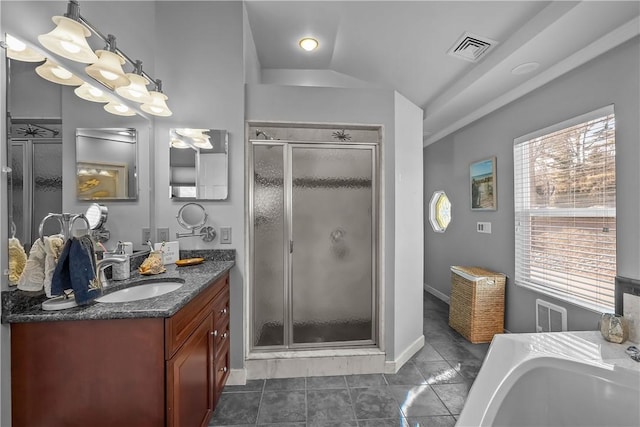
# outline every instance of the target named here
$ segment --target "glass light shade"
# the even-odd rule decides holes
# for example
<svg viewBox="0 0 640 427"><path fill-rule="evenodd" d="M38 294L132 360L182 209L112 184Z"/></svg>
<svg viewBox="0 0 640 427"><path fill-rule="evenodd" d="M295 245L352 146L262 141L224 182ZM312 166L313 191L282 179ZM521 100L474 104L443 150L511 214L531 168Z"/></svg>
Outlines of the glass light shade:
<svg viewBox="0 0 640 427"><path fill-rule="evenodd" d="M93 86L88 83L84 83L73 91L79 97L85 100L93 102L105 103L110 101L110 99L103 90L97 88Z"/></svg>
<svg viewBox="0 0 640 427"><path fill-rule="evenodd" d="M202 134L210 129L187 128L176 128L175 131L180 135L193 138L204 138L209 136Z"/></svg>
<svg viewBox="0 0 640 427"><path fill-rule="evenodd" d="M117 54L113 52L102 50L96 51L98 58L97 62L85 68L85 71L92 77L111 89L129 85L130 81L123 71L122 66L125 62L125 60Z"/></svg>
<svg viewBox="0 0 640 427"><path fill-rule="evenodd" d="M150 91L151 98L151 102L140 105L142 110L148 113L156 116L167 117L172 115L171 111L166 104L167 96L160 92L154 91Z"/></svg>
<svg viewBox="0 0 640 427"><path fill-rule="evenodd" d="M184 140L177 138L173 138L172 140L171 138L170 146L174 148L183 149L191 148L189 147L191 146L184 141Z"/></svg>
<svg viewBox="0 0 640 427"><path fill-rule="evenodd" d="M318 46L318 41L312 38L304 38L299 41L299 43L300 47L306 51L311 51L315 50Z"/></svg>
<svg viewBox="0 0 640 427"><path fill-rule="evenodd" d="M193 138L194 143L194 147L195 146L202 149L212 149L213 147L209 139L207 138Z"/></svg>
<svg viewBox="0 0 640 427"><path fill-rule="evenodd" d="M137 113L131 109L127 106L117 101L112 100L103 107L107 112L115 115L124 116L133 116Z"/></svg>
<svg viewBox="0 0 640 427"><path fill-rule="evenodd" d="M65 58L84 63L94 63L99 59L88 44L86 38L90 36L91 32L82 24L72 19L61 16L53 16L52 21L56 24L56 28L49 33L38 36L39 42L47 49Z"/></svg>
<svg viewBox="0 0 640 427"><path fill-rule="evenodd" d="M45 57L26 45L25 43L9 34L6 35L7 51L7 57L17 60L25 62L40 62L45 60Z"/></svg>
<svg viewBox="0 0 640 427"><path fill-rule="evenodd" d="M67 70L47 58L44 64L36 67L35 72L41 77L51 82L64 85L73 86L80 86L85 82Z"/></svg>
<svg viewBox="0 0 640 427"><path fill-rule="evenodd" d="M151 96L146 87L150 82L143 76L133 73L127 73L126 76L130 81L129 85L116 88L116 93L127 99L141 103L147 103L151 102Z"/></svg>

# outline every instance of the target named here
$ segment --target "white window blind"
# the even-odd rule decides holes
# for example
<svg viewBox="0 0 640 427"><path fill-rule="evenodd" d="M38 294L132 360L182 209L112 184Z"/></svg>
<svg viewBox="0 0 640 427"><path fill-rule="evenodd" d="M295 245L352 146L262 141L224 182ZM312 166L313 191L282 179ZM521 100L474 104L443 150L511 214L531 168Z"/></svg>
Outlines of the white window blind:
<svg viewBox="0 0 640 427"><path fill-rule="evenodd" d="M614 311L614 281L616 273L616 208L615 143L615 119L612 105L514 140L515 246L515 283L572 303L599 311Z"/></svg>

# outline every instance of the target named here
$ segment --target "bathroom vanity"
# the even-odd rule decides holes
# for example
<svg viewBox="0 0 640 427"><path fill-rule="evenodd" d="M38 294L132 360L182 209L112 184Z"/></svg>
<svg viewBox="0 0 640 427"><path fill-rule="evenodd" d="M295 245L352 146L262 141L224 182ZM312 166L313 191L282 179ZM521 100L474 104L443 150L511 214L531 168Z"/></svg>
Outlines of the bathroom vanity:
<svg viewBox="0 0 640 427"><path fill-rule="evenodd" d="M11 323L12 426L67 426L72 425L111 426L206 426L218 400L229 374L229 269L234 265L233 261L206 261L200 265L187 267L167 266L167 272L144 280L172 280L184 282L179 289L162 296L142 300L118 303L99 303L57 312L44 312L36 306L25 307L14 301L3 321ZM3 295L3 307L7 306L7 296Z"/></svg>

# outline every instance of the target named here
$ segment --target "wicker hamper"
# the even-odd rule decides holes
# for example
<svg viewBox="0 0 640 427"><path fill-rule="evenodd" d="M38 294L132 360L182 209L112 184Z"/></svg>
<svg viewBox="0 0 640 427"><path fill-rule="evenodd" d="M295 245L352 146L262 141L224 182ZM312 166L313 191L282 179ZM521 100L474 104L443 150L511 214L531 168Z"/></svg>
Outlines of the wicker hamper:
<svg viewBox="0 0 640 427"><path fill-rule="evenodd" d="M451 266L451 277L452 281L449 314L449 325L471 342L476 343L490 342L495 334L504 333L504 312L505 278L504 274L492 272L479 267L471 267Z"/></svg>

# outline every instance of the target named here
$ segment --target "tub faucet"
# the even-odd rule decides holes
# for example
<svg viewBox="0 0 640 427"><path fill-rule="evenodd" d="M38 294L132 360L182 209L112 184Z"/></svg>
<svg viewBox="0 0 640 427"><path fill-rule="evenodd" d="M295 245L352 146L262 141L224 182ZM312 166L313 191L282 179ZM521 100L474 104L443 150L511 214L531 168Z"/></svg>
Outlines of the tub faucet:
<svg viewBox="0 0 640 427"><path fill-rule="evenodd" d="M125 257L110 257L108 258L104 258L96 263L96 274L98 281L98 286L103 289L104 289L108 286L108 282L104 271L106 268L114 265L123 263L127 260Z"/></svg>

